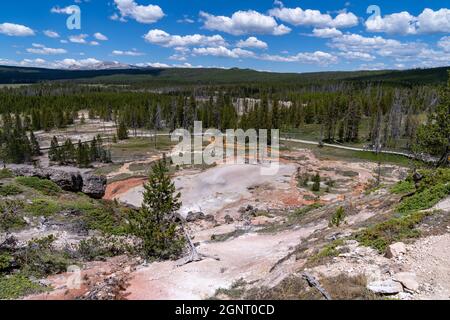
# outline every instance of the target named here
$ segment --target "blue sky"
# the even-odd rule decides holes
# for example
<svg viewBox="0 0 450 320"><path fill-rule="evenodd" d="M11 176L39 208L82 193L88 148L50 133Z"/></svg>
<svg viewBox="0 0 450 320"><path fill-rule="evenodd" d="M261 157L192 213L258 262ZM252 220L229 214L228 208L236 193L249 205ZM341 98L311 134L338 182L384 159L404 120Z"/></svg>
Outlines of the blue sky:
<svg viewBox="0 0 450 320"><path fill-rule="evenodd" d="M153 66L234 67L285 72L300 72L338 70L383 69L399 69L450 65L450 10L448 1L365 0L333 1L288 0L284 1L258 0L225 1L213 0L72 0L2 1L0 13L0 64L47 67L52 68L96 68L129 64L141 66ZM69 30L65 23L73 11L66 9L74 4L81 9L81 30ZM378 10L367 13L367 8L372 5L378 6Z"/></svg>

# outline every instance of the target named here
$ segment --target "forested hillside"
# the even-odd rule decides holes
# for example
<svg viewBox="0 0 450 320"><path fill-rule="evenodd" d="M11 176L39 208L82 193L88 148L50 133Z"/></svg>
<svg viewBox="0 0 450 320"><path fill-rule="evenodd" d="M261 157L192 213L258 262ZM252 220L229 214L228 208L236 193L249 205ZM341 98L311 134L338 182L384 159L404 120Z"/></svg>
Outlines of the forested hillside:
<svg viewBox="0 0 450 320"><path fill-rule="evenodd" d="M447 76L446 70L449 68L418 69L402 71L370 71L305 73L301 74L291 73L282 73L260 72L248 69L212 69L190 68L169 68L165 69L149 68L114 69L100 70L62 70L0 66L0 84L12 84L33 83L58 80L76 80L83 82L128 84L145 83L160 86L171 84L229 84L258 82L262 83L307 84L328 81L379 81L391 83L399 83L408 85L415 84L444 84Z"/></svg>

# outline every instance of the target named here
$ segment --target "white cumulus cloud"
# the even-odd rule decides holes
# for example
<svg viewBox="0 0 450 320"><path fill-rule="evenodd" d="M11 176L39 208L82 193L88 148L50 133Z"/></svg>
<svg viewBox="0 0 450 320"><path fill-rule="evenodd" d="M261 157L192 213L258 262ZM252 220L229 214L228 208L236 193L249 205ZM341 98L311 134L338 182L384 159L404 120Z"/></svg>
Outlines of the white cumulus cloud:
<svg viewBox="0 0 450 320"><path fill-rule="evenodd" d="M255 37L250 37L245 40L240 40L237 44L236 46L240 48L249 48L266 49L268 48L268 44L266 42L262 41Z"/></svg>
<svg viewBox="0 0 450 320"><path fill-rule="evenodd" d="M338 59L337 57L329 53L320 51L313 52L302 52L295 55L286 56L276 55L264 55L260 56L260 59L269 61L282 62L296 62L308 64L315 64L325 66L332 64L337 63Z"/></svg>
<svg viewBox="0 0 450 320"><path fill-rule="evenodd" d="M342 35L342 32L339 30L335 28L314 28L313 31L313 36L320 38L329 38L338 37Z"/></svg>
<svg viewBox="0 0 450 320"><path fill-rule="evenodd" d="M326 27L331 28L346 28L358 25L358 20L357 16L350 12L342 12L334 18L330 15L321 13L319 10L303 9L298 7L294 8L287 8L283 7L281 8L274 8L269 11L270 15L279 19L284 22L297 26L308 26L324 28Z"/></svg>
<svg viewBox="0 0 450 320"><path fill-rule="evenodd" d="M165 15L162 9L157 5L151 5L153 4L145 5L141 5L137 4L134 0L113 0L119 11L121 16L113 15L113 20L118 20L125 21L126 18L130 18L144 24L151 24L156 22L163 18Z"/></svg>
<svg viewBox="0 0 450 320"><path fill-rule="evenodd" d="M435 11L426 7L418 17L414 16L406 11L390 14L383 17L379 16L366 21L366 29L370 32L382 32L390 34L411 35L418 34L441 33L450 33L450 9L444 8Z"/></svg>
<svg viewBox="0 0 450 320"><path fill-rule="evenodd" d="M48 36L46 37L55 38L59 38L60 36L57 32L50 30L45 30L44 33L44 35Z"/></svg>
<svg viewBox="0 0 450 320"><path fill-rule="evenodd" d="M200 16L203 20L204 28L210 30L214 30L223 32L238 36L239 35L252 34L258 34L281 35L287 34L292 30L288 27L281 24L279 25L273 17L265 15L253 10L246 11L236 11L231 17L223 16L217 16L201 11Z"/></svg>
<svg viewBox="0 0 450 320"><path fill-rule="evenodd" d="M1 23L0 26L0 34L3 34L9 36L17 36L21 37L26 36L31 36L35 35L35 32L30 28L26 26L12 23L5 22L7 23Z"/></svg>
<svg viewBox="0 0 450 320"><path fill-rule="evenodd" d="M94 38L100 41L107 41L108 39L108 37L107 37L101 33L98 32L94 34Z"/></svg>
<svg viewBox="0 0 450 320"><path fill-rule="evenodd" d="M153 29L148 32L144 37L147 42L165 47L177 47L200 46L226 46L226 42L223 37L219 35L207 36L198 34L181 36L179 35L172 35L162 30L157 29Z"/></svg>
<svg viewBox="0 0 450 320"><path fill-rule="evenodd" d="M233 49L229 49L225 47L221 46L217 47L197 48L193 48L193 53L196 55L204 55L220 57L235 58L245 58L254 57L255 55L253 52L246 50L238 48Z"/></svg>

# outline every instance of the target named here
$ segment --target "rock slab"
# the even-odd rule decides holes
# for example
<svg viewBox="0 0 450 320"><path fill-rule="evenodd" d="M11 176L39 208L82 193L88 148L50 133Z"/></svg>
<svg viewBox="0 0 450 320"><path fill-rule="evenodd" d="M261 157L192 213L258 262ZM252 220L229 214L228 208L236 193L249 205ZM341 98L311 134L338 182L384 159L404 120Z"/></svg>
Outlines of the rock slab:
<svg viewBox="0 0 450 320"><path fill-rule="evenodd" d="M396 281L392 280L386 280L382 281L375 281L368 284L367 287L369 290L375 293L382 294L396 294L400 292L403 292L403 288L402 284Z"/></svg>
<svg viewBox="0 0 450 320"><path fill-rule="evenodd" d="M37 168L32 166L22 165L16 165L9 168L16 176L35 177L50 180L66 191L75 192L81 192L95 199L101 199L105 194L107 182L107 177L90 174L81 174L75 171L71 172L50 168Z"/></svg>

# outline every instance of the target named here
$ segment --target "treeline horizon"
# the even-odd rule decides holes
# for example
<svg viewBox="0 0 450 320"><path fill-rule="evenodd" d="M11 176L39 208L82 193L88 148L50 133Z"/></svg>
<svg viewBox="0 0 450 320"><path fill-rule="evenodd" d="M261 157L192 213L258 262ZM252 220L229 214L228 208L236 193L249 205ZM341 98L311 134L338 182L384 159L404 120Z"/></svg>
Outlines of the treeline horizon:
<svg viewBox="0 0 450 320"><path fill-rule="evenodd" d="M73 124L81 110L88 110L89 118L115 122L119 126L129 129L168 130L172 131L177 128L193 129L194 121L203 121L203 128L232 129L278 129L289 132L307 125L315 125L320 128L320 141L327 142L354 143L363 142L377 148L396 148L400 139L406 141L406 148L410 149L414 142L419 126L425 123L439 103L442 96L443 86L429 85L406 86L368 82L351 83L347 82L325 83L319 85L311 84L307 86L265 84L249 84L196 86L173 90L169 88L161 91L138 90L125 87L60 83L51 83L0 89L0 113L2 124L7 118L9 123L17 123L20 117L20 130L33 132L42 130L49 131ZM0 129L0 142L5 141L6 131ZM241 105L236 106L238 99Z"/></svg>

